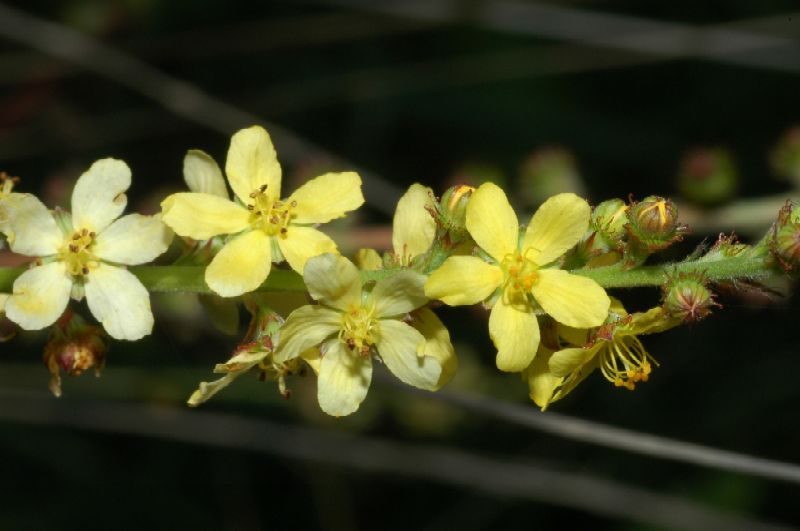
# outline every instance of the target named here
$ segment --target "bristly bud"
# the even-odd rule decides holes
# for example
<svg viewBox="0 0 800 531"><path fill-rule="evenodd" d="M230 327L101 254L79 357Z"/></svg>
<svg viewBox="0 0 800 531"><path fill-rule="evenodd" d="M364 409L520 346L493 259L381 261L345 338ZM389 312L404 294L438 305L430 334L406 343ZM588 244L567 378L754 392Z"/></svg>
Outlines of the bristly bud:
<svg viewBox="0 0 800 531"><path fill-rule="evenodd" d="M626 213L628 209L627 204L620 199L612 199L603 202L593 208L588 229L585 235L572 251L567 254L564 264L565 268L596 267L607 266L619 262L622 258L624 249L625 227L628 222Z"/></svg>
<svg viewBox="0 0 800 531"><path fill-rule="evenodd" d="M739 176L736 166L729 152L721 147L696 149L687 153L682 160L678 173L678 188L683 196L692 201L704 205L715 205L731 199L736 193L738 188Z"/></svg>
<svg viewBox="0 0 800 531"><path fill-rule="evenodd" d="M800 207L794 207L789 201L780 211L777 222L773 225L772 234L769 246L771 251L785 271L789 271L797 268L800 264Z"/></svg>
<svg viewBox="0 0 800 531"><path fill-rule="evenodd" d="M71 376L78 376L88 369L94 368L97 377L105 364L105 357L108 346L105 333L101 327L88 325L82 317L68 309L53 326L51 335L44 352L44 362L51 375L49 386L52 393L57 397L61 396L61 370Z"/></svg>
<svg viewBox="0 0 800 531"><path fill-rule="evenodd" d="M602 202L594 208L591 217L591 225L594 230L609 240L616 242L620 241L625 235L625 228L629 221L627 216L628 206L623 200L617 198L608 200Z"/></svg>
<svg viewBox="0 0 800 531"><path fill-rule="evenodd" d="M701 273L679 273L678 275L670 277L667 282L662 288L663 292L663 307L667 314L680 319L684 322L696 322L710 314L712 306L721 306L715 301L714 294L708 289L706 277Z"/></svg>
<svg viewBox="0 0 800 531"><path fill-rule="evenodd" d="M475 189L474 187L467 185L461 184L450 187L446 190L441 197L438 210L438 219L442 227L452 233L461 234L466 232L466 207Z"/></svg>
<svg viewBox="0 0 800 531"><path fill-rule="evenodd" d="M770 154L770 162L774 172L780 177L793 182L797 185L800 185L800 126L795 126L790 129L784 134Z"/></svg>
<svg viewBox="0 0 800 531"><path fill-rule="evenodd" d="M664 249L676 241L680 241L687 229L678 223L678 210L676 205L669 199L657 196L649 196L640 202L633 202L630 206L627 213L629 223L625 226L629 235L639 248L648 252Z"/></svg>

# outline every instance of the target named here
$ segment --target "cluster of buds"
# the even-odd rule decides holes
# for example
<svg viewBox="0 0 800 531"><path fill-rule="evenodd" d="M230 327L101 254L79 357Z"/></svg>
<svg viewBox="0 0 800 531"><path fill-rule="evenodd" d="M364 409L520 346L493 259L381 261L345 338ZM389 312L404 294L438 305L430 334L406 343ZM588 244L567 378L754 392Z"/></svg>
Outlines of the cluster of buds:
<svg viewBox="0 0 800 531"><path fill-rule="evenodd" d="M50 338L44 350L44 362L51 376L49 387L50 391L57 397L61 396L61 370L70 376L78 376L91 368L95 368L95 375L99 376L105 363L105 357L108 346L106 337L102 328L87 324L83 318L68 308L53 326Z"/></svg>

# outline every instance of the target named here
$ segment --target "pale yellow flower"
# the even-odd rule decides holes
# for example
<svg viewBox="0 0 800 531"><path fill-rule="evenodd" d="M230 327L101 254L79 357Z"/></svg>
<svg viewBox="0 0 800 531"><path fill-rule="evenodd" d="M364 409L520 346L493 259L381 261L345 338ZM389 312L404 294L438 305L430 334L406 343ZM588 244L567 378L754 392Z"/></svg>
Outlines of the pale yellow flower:
<svg viewBox="0 0 800 531"><path fill-rule="evenodd" d="M128 202L124 192L129 188L131 179L130 169L123 161L107 158L95 162L77 181L71 199L72 216L60 213L57 219L34 195L15 193L16 199L5 205L9 225L14 237L10 244L12 250L19 254L38 258L36 265L18 277L6 305L7 317L27 330L37 330L50 325L63 313L71 296L79 300L85 295L90 311L112 337L131 340L138 339L152 332L153 321L148 292L134 275L122 266L148 263L167 250L172 237L171 231L161 222L160 217L131 214L119 218Z"/></svg>
<svg viewBox="0 0 800 531"><path fill-rule="evenodd" d="M424 337L420 332L404 322L406 315L428 302L423 293L424 276L408 270L399 272L380 281L369 291L363 289L359 271L348 259L328 253L310 259L305 267L304 279L310 294L320 304L303 306L290 314L281 330L279 342L274 358L277 363L283 363L319 346L321 360L311 362L318 374L318 400L323 411L334 416L348 415L356 411L366 395L372 379L373 355L377 354L390 371L402 381L418 388L433 390L437 388L442 368L437 358L426 354Z"/></svg>
<svg viewBox="0 0 800 531"><path fill-rule="evenodd" d="M337 252L335 242L312 226L341 217L362 205L361 178L354 172L328 173L309 181L285 199L281 200L281 169L268 133L257 125L233 134L227 157L225 173L238 201L231 201L216 183L219 170L209 156L195 152L187 181L195 180L207 187L205 192L176 193L162 201L163 220L179 235L204 241L218 235L229 235L227 242L205 270L205 281L211 289L222 296L236 296L256 289L269 275L271 263L285 259L295 271L302 273L305 263L310 257L329 252Z"/></svg>
<svg viewBox="0 0 800 531"><path fill-rule="evenodd" d="M467 305L490 299L493 305L489 321L489 332L497 350L496 365L501 370L515 372L524 370L535 357L540 342L537 312L549 314L558 322L574 327L600 326L606 317L610 302L604 290L593 280L558 269L556 261L578 242L589 226L590 208L586 201L571 193L559 194L547 200L533 216L524 234L520 236L518 220L503 191L493 183L485 183L475 191L467 206L466 227L475 241L489 257L489 262L474 256L454 256L447 259L442 266L431 274L425 286L426 295L450 305Z"/></svg>

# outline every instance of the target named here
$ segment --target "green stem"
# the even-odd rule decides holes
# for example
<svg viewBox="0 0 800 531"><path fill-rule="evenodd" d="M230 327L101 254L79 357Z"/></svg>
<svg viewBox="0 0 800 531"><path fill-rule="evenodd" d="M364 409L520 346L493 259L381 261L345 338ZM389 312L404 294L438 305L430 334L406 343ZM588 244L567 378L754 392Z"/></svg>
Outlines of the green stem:
<svg viewBox="0 0 800 531"><path fill-rule="evenodd" d="M707 279L714 281L742 278L755 279L777 274L761 257L733 257L714 261L690 261L670 264L643 266L625 271L620 264L600 268L571 270L572 273L584 276L592 279L605 288L625 288L663 285L669 275L694 272L703 273ZM129 268L150 292L178 292L213 293L204 281L205 266L138 266ZM273 269L268 278L257 290L263 292L303 292L307 291L301 276L293 271ZM14 281L26 268L0 268L0 293L7 293L11 291ZM365 281L382 279L391 276L402 269L363 271L362 276Z"/></svg>

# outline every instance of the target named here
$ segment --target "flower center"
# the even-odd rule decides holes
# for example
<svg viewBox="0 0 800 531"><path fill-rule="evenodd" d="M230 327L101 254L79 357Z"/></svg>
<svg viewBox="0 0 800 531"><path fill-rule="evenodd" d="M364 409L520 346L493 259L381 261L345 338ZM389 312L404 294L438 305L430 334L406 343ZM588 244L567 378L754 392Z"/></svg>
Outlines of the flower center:
<svg viewBox="0 0 800 531"><path fill-rule="evenodd" d="M339 333L339 337L351 350L359 353L364 356L368 355L371 348L377 342L380 332L378 320L374 318L373 310L359 307L344 312L342 319L342 325Z"/></svg>
<svg viewBox="0 0 800 531"><path fill-rule="evenodd" d="M68 273L74 276L80 276L88 274L91 267L97 266L97 259L93 254L92 249L95 239L96 233L84 228L73 232L64 242L60 254L60 258L66 265Z"/></svg>
<svg viewBox="0 0 800 531"><path fill-rule="evenodd" d="M511 296L519 296L529 292L539 279L538 270L539 268L537 264L525 256L528 253L520 254L517 250L513 254L509 254L505 256L501 264L505 277L505 290Z"/></svg>
<svg viewBox="0 0 800 531"><path fill-rule="evenodd" d="M251 212L250 224L255 228L259 228L269 235L279 235L285 239L287 232L287 228L294 216L292 211L297 205L297 201L292 201L288 203L283 202L277 199L273 199L271 195L267 193L267 185L265 184L248 195L253 201L247 205L247 209Z"/></svg>
<svg viewBox="0 0 800 531"><path fill-rule="evenodd" d="M604 377L618 387L625 387L630 390L635 390L635 383L647 381L652 370L651 361L658 367L658 362L646 351L637 337L633 335L614 336L601 351L600 369Z"/></svg>

